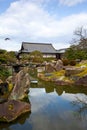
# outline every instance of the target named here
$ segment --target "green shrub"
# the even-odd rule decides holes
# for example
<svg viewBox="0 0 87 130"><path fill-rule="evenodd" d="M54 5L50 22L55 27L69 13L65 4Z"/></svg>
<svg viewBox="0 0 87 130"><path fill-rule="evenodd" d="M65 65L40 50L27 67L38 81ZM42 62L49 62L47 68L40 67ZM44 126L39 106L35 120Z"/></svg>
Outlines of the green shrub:
<svg viewBox="0 0 87 130"><path fill-rule="evenodd" d="M43 62L43 56L41 52L36 50L37 51L32 51L29 56L30 56L30 60L32 60L32 62L41 63Z"/></svg>
<svg viewBox="0 0 87 130"><path fill-rule="evenodd" d="M74 60L70 60L69 64L72 66L75 66L76 65L76 61Z"/></svg>
<svg viewBox="0 0 87 130"><path fill-rule="evenodd" d="M43 61L44 60L40 57L34 57L33 59L32 57L32 62L38 63L42 63Z"/></svg>
<svg viewBox="0 0 87 130"><path fill-rule="evenodd" d="M67 59L62 59L63 65L65 66L69 65L69 60Z"/></svg>
<svg viewBox="0 0 87 130"><path fill-rule="evenodd" d="M43 58L45 60L43 61L51 62L52 60L56 60L56 58L52 57L47 57Z"/></svg>
<svg viewBox="0 0 87 130"><path fill-rule="evenodd" d="M7 63L7 59L3 58L5 57L0 57L0 63Z"/></svg>
<svg viewBox="0 0 87 130"><path fill-rule="evenodd" d="M2 49L0 49L0 54L4 54L8 51Z"/></svg>
<svg viewBox="0 0 87 130"><path fill-rule="evenodd" d="M3 64L12 63L16 62L16 60L15 53L13 52L8 52L4 50L0 50L0 63Z"/></svg>
<svg viewBox="0 0 87 130"><path fill-rule="evenodd" d="M11 75L8 69L3 66L0 66L0 79L5 80L7 77Z"/></svg>

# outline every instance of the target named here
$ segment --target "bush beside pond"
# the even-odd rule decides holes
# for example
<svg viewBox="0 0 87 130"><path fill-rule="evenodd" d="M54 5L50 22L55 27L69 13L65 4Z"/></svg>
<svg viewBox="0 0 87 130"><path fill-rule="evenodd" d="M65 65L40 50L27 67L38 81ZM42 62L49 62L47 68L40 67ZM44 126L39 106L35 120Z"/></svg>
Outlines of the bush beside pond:
<svg viewBox="0 0 87 130"><path fill-rule="evenodd" d="M11 75L11 74L8 68L4 67L5 66L0 65L0 78L1 80L5 80L7 77Z"/></svg>

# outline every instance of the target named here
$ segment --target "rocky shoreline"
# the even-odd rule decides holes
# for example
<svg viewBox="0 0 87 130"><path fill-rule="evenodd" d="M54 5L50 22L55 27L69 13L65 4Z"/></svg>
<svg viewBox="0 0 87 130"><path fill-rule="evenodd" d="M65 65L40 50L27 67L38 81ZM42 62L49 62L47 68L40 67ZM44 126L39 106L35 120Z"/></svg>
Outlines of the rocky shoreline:
<svg viewBox="0 0 87 130"><path fill-rule="evenodd" d="M25 66L27 67L22 67L22 69L17 70L20 72L14 72L12 76L11 76L6 79L6 83L4 85L3 81L0 80L0 86L2 85L5 90L5 95L3 92L0 87L0 122L11 122L18 118L18 117L24 113L32 111L31 110L31 105L29 101L28 96L30 84L29 67L30 66ZM37 77L45 81L48 81L56 83L57 86L72 86L70 85L79 86L87 86L87 67L86 65L76 66L64 66L61 60L57 60L59 61L49 63L45 63L45 64L41 66L32 67L32 69L37 69ZM8 90L7 88L8 86ZM28 103L27 101L28 99Z"/></svg>
<svg viewBox="0 0 87 130"><path fill-rule="evenodd" d="M14 84L13 85L13 86L14 87L10 88L10 92L8 91L4 94L0 95L0 100L1 98L3 99L2 102L0 104L0 122L11 122L18 118L18 117L24 113L32 111L31 110L31 106L30 102L26 102L28 101L27 100L29 101L28 97L28 95L30 84L30 79L28 71L28 69L29 68L25 67L17 73L14 73L14 75L9 77L7 80L8 85ZM6 99L5 101L4 99L5 97ZM8 95L7 93L8 93L9 93ZM6 93L7 95L6 97Z"/></svg>
<svg viewBox="0 0 87 130"><path fill-rule="evenodd" d="M84 65L78 66L63 66L63 65L62 61L58 60L56 64L52 63L46 64L45 68L41 67L38 67L37 69L38 75L37 73L38 78L39 78L45 81L55 82L56 84L61 86L62 85L66 85L70 86L68 85L83 86L87 86L87 66L82 66Z"/></svg>

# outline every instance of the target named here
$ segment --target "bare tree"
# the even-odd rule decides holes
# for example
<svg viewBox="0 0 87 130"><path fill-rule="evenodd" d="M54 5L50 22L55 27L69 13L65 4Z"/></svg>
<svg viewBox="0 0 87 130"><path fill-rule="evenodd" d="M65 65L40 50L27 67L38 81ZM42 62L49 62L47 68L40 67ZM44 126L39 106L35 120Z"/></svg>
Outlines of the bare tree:
<svg viewBox="0 0 87 130"><path fill-rule="evenodd" d="M71 43L73 45L75 45L75 48L80 49L87 49L87 29L83 28L84 27L80 27L78 28L74 31L75 39L74 37Z"/></svg>
<svg viewBox="0 0 87 130"><path fill-rule="evenodd" d="M72 105L76 107L75 112L77 112L80 119L85 118L87 119L87 113L86 115L87 111L87 96L86 95L82 95L82 97L78 96L75 96L75 100L73 102L72 100Z"/></svg>

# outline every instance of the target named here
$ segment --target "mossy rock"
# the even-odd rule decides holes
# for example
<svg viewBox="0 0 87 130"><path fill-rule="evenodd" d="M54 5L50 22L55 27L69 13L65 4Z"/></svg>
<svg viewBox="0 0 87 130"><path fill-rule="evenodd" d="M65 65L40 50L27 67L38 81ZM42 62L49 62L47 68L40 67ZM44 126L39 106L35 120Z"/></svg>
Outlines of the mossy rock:
<svg viewBox="0 0 87 130"><path fill-rule="evenodd" d="M86 75L87 75L87 67L82 69L84 70L80 73L75 76L77 76L82 77Z"/></svg>
<svg viewBox="0 0 87 130"><path fill-rule="evenodd" d="M11 83L9 83L8 86L8 91L11 92L13 88L13 84Z"/></svg>
<svg viewBox="0 0 87 130"><path fill-rule="evenodd" d="M21 115L27 112L31 111L31 105L28 103L23 102L14 100L8 100L10 101L0 104L0 122L8 122L8 123L13 121L19 117Z"/></svg>

